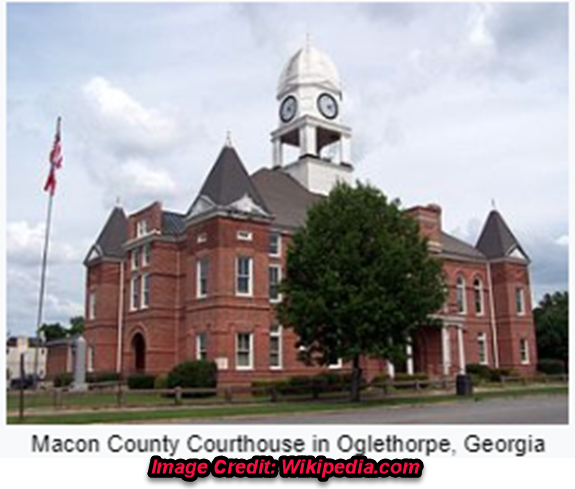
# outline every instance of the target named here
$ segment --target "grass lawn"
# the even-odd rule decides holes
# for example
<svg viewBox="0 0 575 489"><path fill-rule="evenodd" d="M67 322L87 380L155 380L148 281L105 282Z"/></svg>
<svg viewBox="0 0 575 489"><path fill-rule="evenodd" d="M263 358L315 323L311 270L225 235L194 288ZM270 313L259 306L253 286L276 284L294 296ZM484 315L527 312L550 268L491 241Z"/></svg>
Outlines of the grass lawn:
<svg viewBox="0 0 575 489"><path fill-rule="evenodd" d="M356 409L379 406L409 405L456 401L466 402L499 397L512 397L539 394L565 394L569 391L566 386L549 386L540 388L530 387L477 393L472 396L464 398L451 394L439 395L423 395L415 397L406 397L371 399L366 400L360 403L325 401L291 403L285 402L279 402L275 404L267 403L258 405L230 406L215 405L211 407L180 407L132 410L102 411L93 410L84 412L68 413L55 412L55 414L39 415L30 414L25 416L24 424L73 424L138 422L160 422L175 419L195 419L216 418L224 416L236 416L325 411ZM7 420L8 424L19 424L18 416L8 416Z"/></svg>

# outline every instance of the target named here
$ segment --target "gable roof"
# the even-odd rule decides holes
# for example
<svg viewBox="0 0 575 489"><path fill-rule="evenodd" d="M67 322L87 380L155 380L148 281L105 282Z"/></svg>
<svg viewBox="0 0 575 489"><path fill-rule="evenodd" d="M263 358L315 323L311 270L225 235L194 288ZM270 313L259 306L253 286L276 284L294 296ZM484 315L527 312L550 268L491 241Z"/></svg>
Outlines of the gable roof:
<svg viewBox="0 0 575 489"><path fill-rule="evenodd" d="M204 183L196 199L188 211L188 215L205 211L212 207L232 207L244 199L250 201L265 213L269 213L264 201L249 176L236 151L231 145L224 146Z"/></svg>
<svg viewBox="0 0 575 489"><path fill-rule="evenodd" d="M485 260L485 255L480 251L471 245L451 235L441 231L441 236L442 254L453 255L457 257L470 258L477 260Z"/></svg>
<svg viewBox="0 0 575 489"><path fill-rule="evenodd" d="M115 258L122 259L125 255L125 251L123 245L127 239L127 219L123 209L119 207L115 207L109 217L105 225L93 246L91 248L85 260L85 264L97 258Z"/></svg>
<svg viewBox="0 0 575 489"><path fill-rule="evenodd" d="M504 258L509 257L517 250L528 260L528 256L525 252L500 214L497 210L492 210L489 215L477 242L476 248L480 250L484 255L491 259L498 258Z"/></svg>
<svg viewBox="0 0 575 489"><path fill-rule="evenodd" d="M263 198L268 208L274 217L274 223L280 227L295 228L302 227L305 223L307 211L311 205L320 200L322 196L309 191L298 182L291 176L280 169L273 169L262 168L252 175L252 180Z"/></svg>

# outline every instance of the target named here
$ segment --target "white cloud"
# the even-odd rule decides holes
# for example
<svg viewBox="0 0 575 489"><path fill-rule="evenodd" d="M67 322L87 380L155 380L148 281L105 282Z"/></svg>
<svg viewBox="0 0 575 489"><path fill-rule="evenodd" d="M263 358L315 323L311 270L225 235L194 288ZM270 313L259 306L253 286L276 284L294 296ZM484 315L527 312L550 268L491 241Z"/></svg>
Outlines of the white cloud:
<svg viewBox="0 0 575 489"><path fill-rule="evenodd" d="M44 245L45 233L45 224L30 225L27 221L16 221L7 223L7 240L6 244L7 248L8 266L16 264L26 266L39 266L40 264ZM80 260L80 254L75 248L68 244L60 242L55 236L51 236L49 247L49 258L50 264L54 264L72 263Z"/></svg>
<svg viewBox="0 0 575 489"><path fill-rule="evenodd" d="M99 136L102 137L111 150L117 151L121 154L145 154L169 150L181 137L180 131L177 124L167 115L158 110L146 108L123 90L102 77L95 77L83 86L83 94L92 110L93 121L97 127Z"/></svg>
<svg viewBox="0 0 575 489"><path fill-rule="evenodd" d="M113 199L120 196L122 200L132 205L140 205L148 203L150 200L154 200L169 196L175 193L177 189L177 185L166 170L157 168L155 169L150 168L150 164L142 160L132 159L123 164L115 171L110 174L107 187L108 200Z"/></svg>
<svg viewBox="0 0 575 489"><path fill-rule="evenodd" d="M555 241L556 244L561 246L568 247L569 245L569 236L567 235L563 235L558 238Z"/></svg>

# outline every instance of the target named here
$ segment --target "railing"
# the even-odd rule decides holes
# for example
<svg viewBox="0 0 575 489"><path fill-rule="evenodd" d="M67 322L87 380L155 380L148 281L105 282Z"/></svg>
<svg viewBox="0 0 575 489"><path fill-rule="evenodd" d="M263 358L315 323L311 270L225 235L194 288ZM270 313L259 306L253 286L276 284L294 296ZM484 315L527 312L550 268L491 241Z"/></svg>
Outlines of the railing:
<svg viewBox="0 0 575 489"><path fill-rule="evenodd" d="M248 403L274 403L284 401L295 402L299 401L344 400L349 399L350 384L313 382L292 385L232 386L213 388L134 389L129 389L125 383L111 382L90 384L87 391L75 391L67 387L42 390L9 391L7 398L8 411L20 410L20 416L24 417L24 409L45 410L77 410L111 408L143 408L181 406L196 406L200 408L219 404ZM362 397L369 398L409 395L414 393L442 391L453 392L457 381L453 378L426 379L419 379L396 381L385 379L367 384L362 384ZM486 385L527 385L533 383L568 383L568 374L542 375L534 377L502 376L498 382L491 382Z"/></svg>

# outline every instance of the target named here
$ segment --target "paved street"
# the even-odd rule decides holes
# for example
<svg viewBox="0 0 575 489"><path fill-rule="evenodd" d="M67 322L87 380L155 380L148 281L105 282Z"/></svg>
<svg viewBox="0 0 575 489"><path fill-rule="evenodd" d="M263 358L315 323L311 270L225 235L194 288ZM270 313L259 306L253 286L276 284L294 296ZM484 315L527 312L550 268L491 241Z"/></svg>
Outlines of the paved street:
<svg viewBox="0 0 575 489"><path fill-rule="evenodd" d="M555 394L557 395L540 395L529 397L492 399L479 401L468 401L426 405L366 408L355 411L345 411L326 413L306 413L226 418L207 420L182 421L183 423L252 424L507 424L568 424L568 395Z"/></svg>

